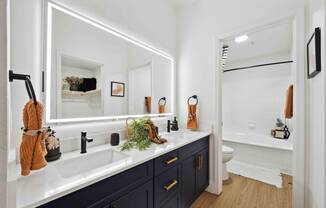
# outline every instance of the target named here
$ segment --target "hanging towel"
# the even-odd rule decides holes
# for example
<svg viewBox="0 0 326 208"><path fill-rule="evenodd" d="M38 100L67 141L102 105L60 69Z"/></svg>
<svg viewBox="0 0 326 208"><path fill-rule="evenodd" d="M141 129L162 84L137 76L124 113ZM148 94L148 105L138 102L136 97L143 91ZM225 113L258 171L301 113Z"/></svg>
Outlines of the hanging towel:
<svg viewBox="0 0 326 208"><path fill-rule="evenodd" d="M197 114L196 115L197 111L197 104L188 104L188 115L187 124L187 128L192 130L196 130L198 129Z"/></svg>
<svg viewBox="0 0 326 208"><path fill-rule="evenodd" d="M47 165L45 158L46 153L47 155L44 138L45 129L42 129L43 105L40 103L35 104L31 99L25 106L23 110L23 115L24 131L22 137L22 141L20 147L20 155L21 171L21 175L25 176L29 175L31 170L35 170L40 169Z"/></svg>
<svg viewBox="0 0 326 208"><path fill-rule="evenodd" d="M159 112L160 114L165 113L165 105L159 104Z"/></svg>
<svg viewBox="0 0 326 208"><path fill-rule="evenodd" d="M150 114L151 112L151 102L152 100L150 96L146 96L148 97L145 97L145 104L146 112Z"/></svg>
<svg viewBox="0 0 326 208"><path fill-rule="evenodd" d="M286 95L286 101L285 105L284 114L286 119L289 119L293 117L293 85L290 85L287 90Z"/></svg>

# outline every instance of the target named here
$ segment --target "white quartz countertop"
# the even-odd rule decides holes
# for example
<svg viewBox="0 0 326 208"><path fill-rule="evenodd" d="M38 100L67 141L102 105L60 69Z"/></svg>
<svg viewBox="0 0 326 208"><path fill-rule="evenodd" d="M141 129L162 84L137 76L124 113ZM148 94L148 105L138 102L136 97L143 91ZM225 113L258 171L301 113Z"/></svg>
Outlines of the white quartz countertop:
<svg viewBox="0 0 326 208"><path fill-rule="evenodd" d="M70 177L64 177L59 173L58 166L62 162L73 158L84 157L84 155L90 154L101 151L113 149L120 152L120 148L111 146L109 144L88 148L86 154L81 155L80 151L76 151L63 154L60 160L49 163L43 170L35 171L30 176L24 177L19 177L17 180L17 207L21 208L30 207L36 207L85 187L136 166L176 149L198 140L211 134L210 133L197 131L190 131L182 130L180 131L161 135L169 141L163 145L152 144L151 147L144 151L133 150L121 152L127 156L127 157L117 162L102 166L98 168L76 174ZM87 159L85 159L85 163L87 163Z"/></svg>

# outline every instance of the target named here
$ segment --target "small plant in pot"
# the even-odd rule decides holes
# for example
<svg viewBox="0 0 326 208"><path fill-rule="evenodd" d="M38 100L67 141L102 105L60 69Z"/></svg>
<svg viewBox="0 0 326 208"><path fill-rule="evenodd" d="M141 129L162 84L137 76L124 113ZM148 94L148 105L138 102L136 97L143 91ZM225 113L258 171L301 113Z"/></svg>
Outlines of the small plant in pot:
<svg viewBox="0 0 326 208"><path fill-rule="evenodd" d="M78 86L84 81L80 78L75 76L68 76L70 77L67 77L63 80L66 81L70 86L70 91L78 91Z"/></svg>
<svg viewBox="0 0 326 208"><path fill-rule="evenodd" d="M128 140L120 146L122 151L130 150L133 148L135 148L141 151L148 149L151 145L152 143L159 144L163 144L167 142L167 140L160 137L157 132L156 127L149 117L142 118L136 119L129 123L126 121Z"/></svg>

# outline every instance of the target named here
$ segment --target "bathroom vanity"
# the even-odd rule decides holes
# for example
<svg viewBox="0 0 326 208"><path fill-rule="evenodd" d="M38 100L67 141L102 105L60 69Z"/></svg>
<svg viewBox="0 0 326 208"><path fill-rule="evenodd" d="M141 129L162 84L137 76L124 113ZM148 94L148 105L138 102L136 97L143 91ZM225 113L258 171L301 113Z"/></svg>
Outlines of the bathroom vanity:
<svg viewBox="0 0 326 208"><path fill-rule="evenodd" d="M160 145L153 144L149 149L144 151L132 150L128 152L120 152L119 148L108 145L97 147L89 148L88 153L78 156L78 152L66 154L61 160L51 163L42 172L23 178L18 181L18 189L20 198L18 199L19 207L88 207L127 208L131 207L140 208L148 208L153 207L168 208L190 207L195 200L207 187L209 183L209 134L204 132L180 132L162 135L168 140L168 144ZM99 163L105 159L101 154L112 150L116 155L117 161L107 165L103 163L102 166L95 167L94 163ZM79 163L89 166L90 170L84 169L80 169ZM119 154L125 155L125 158L119 158Z"/></svg>

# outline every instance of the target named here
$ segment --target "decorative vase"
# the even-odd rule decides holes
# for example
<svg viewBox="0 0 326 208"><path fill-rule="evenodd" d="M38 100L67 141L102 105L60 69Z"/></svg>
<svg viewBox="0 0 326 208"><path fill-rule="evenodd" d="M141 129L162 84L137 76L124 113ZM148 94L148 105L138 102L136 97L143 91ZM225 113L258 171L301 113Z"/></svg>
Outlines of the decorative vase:
<svg viewBox="0 0 326 208"><path fill-rule="evenodd" d="M78 91L78 84L71 84L70 87L70 91Z"/></svg>

